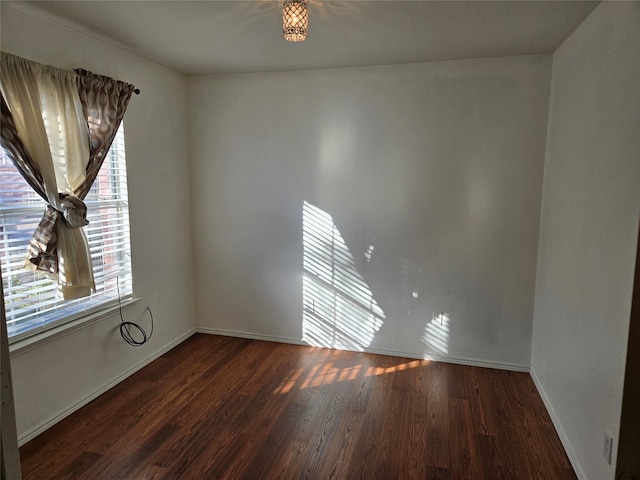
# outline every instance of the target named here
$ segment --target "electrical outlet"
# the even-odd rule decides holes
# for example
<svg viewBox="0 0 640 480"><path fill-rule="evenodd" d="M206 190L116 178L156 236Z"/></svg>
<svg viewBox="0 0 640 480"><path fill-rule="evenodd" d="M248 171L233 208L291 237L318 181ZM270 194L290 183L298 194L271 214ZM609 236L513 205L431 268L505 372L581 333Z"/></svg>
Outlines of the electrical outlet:
<svg viewBox="0 0 640 480"><path fill-rule="evenodd" d="M613 436L609 432L605 430L604 440L603 445L603 455L608 464L611 465L612 463L613 439Z"/></svg>

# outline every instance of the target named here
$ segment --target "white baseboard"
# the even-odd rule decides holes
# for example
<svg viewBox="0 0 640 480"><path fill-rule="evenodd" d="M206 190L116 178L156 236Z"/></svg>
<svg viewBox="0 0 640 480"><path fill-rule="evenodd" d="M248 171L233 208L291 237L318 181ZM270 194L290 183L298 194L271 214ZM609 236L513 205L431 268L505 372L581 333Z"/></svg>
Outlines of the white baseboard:
<svg viewBox="0 0 640 480"><path fill-rule="evenodd" d="M419 354L412 352L399 351L386 349L367 348L363 351L370 353L400 357L420 359L448 363L471 366L504 370L524 372L529 372L529 365L512 364L497 362L461 357L457 357L438 354Z"/></svg>
<svg viewBox="0 0 640 480"><path fill-rule="evenodd" d="M207 334L224 336L257 340L291 344L309 346L309 344L299 339L269 335L227 330L222 330L204 327L196 327L196 333L200 333Z"/></svg>
<svg viewBox="0 0 640 480"><path fill-rule="evenodd" d="M464 365L514 371L529 372L530 368L528 365L508 364L475 359L431 354L426 355L413 352L400 351L387 349L371 348L366 348L362 350L367 353L386 355L397 357L411 358ZM196 332L201 333L243 338L258 340L309 346L309 343L302 340L293 338L244 332L201 327L197 327Z"/></svg>
<svg viewBox="0 0 640 480"><path fill-rule="evenodd" d="M135 373L162 355L175 347L197 332L194 328L177 339L171 342L152 354L130 369L108 382L92 393L61 412L40 423L18 437L19 446L23 445L73 413L116 385Z"/></svg>
<svg viewBox="0 0 640 480"><path fill-rule="evenodd" d="M548 396L545 391L541 381L532 366L530 370L530 374L534 383L550 417L567 455L576 475L579 480L588 480L582 469L574 452L568 437L556 413Z"/></svg>

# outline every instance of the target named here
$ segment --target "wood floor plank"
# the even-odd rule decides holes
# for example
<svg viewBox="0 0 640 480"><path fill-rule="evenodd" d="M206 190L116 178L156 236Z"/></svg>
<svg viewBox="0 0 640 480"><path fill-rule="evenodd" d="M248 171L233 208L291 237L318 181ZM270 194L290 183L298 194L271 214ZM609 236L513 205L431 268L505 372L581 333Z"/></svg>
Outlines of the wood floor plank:
<svg viewBox="0 0 640 480"><path fill-rule="evenodd" d="M482 470L483 472L480 478L498 480L510 480L510 478L503 463L502 458L498 450L495 437L491 435L476 434L476 440L478 447L479 454L482 459Z"/></svg>
<svg viewBox="0 0 640 480"><path fill-rule="evenodd" d="M131 477L137 480L169 480L171 477L167 473L166 469L153 465L142 465L140 469L136 472L134 477Z"/></svg>
<svg viewBox="0 0 640 480"><path fill-rule="evenodd" d="M380 434L380 441L373 469L374 477L379 479L394 478L405 478L402 471L404 464L407 446L411 439L407 438L403 438L403 415L407 411L408 397L405 389L396 389L392 388L385 414L385 419Z"/></svg>
<svg viewBox="0 0 640 480"><path fill-rule="evenodd" d="M109 455L105 455L91 465L82 475L75 478L98 480L105 480L119 478L138 478L140 469L146 465L147 458L154 452L162 447L165 441L173 435L180 427L173 425L167 424L162 426L156 431L139 439L139 443L128 443L122 448L118 448L116 453ZM113 461L114 457L118 459L117 463Z"/></svg>
<svg viewBox="0 0 640 480"><path fill-rule="evenodd" d="M281 474L288 478L292 478L286 468L298 464L297 457L307 450L307 443L299 440L293 440L293 433L304 417L309 407L298 403L289 402L285 412L278 418L265 443L255 454L251 460L245 462L244 473L253 475L257 478L281 478Z"/></svg>
<svg viewBox="0 0 640 480"><path fill-rule="evenodd" d="M411 380L407 394L407 409L403 417L403 431L401 440L405 447L403 450L404 458L400 467L400 473L404 479L424 479L428 470L428 459L425 453L428 449L429 417L428 399L429 393L427 361L413 361L408 364L410 368L409 373ZM411 433L408 439L405 432Z"/></svg>
<svg viewBox="0 0 640 480"><path fill-rule="evenodd" d="M461 365L449 364L447 370L447 391L449 398L453 398L468 399L467 388L467 383L465 379L465 371L469 369L469 367Z"/></svg>
<svg viewBox="0 0 640 480"><path fill-rule="evenodd" d="M74 480L79 478L86 474L86 473L94 464L102 459L101 455L90 452L82 452L72 461L61 469L59 476L61 480L65 479Z"/></svg>
<svg viewBox="0 0 640 480"><path fill-rule="evenodd" d="M510 373L503 370L488 370L487 375L487 384L491 389L491 395L494 399L493 403L498 432L495 438L498 455L508 478L529 479L535 474L530 465L531 456L523 454L523 450L517 446L522 444L522 425L516 410L511 407L504 383L505 377Z"/></svg>
<svg viewBox="0 0 640 480"><path fill-rule="evenodd" d="M437 479L444 480L577 479L529 374L395 357L197 334L19 449L24 480L114 480L237 479L384 480Z"/></svg>
<svg viewBox="0 0 640 480"><path fill-rule="evenodd" d="M383 449L383 428L388 415L393 377L386 374L387 369L391 369L395 362L391 358L379 355L370 355L371 361L365 373L371 380L371 387L363 421L364 425L354 447L354 452L345 478L362 480L375 478L377 466L378 452Z"/></svg>
<svg viewBox="0 0 640 480"><path fill-rule="evenodd" d="M434 363L429 366L428 371L431 375L426 379L429 386L429 395L427 399L428 411L427 454L427 464L432 467L448 468L450 464L448 438L448 400L445 375L446 365L439 363Z"/></svg>
<svg viewBox="0 0 640 480"><path fill-rule="evenodd" d="M335 479L346 478L349 461L352 457L357 441L364 427L364 419L366 412L366 400L368 396L362 394L368 389L370 381L363 369L354 369L354 364L340 364L340 373L336 381L343 383L345 395L345 407L340 416L335 422L335 427L330 435L324 455L312 477L316 478Z"/></svg>
<svg viewBox="0 0 640 480"><path fill-rule="evenodd" d="M471 417L471 411L468 400L462 398L450 397L448 401L449 415L449 437L450 467L452 480L473 480L482 478L480 467L479 453L474 439L473 428L473 423Z"/></svg>
<svg viewBox="0 0 640 480"><path fill-rule="evenodd" d="M520 457L518 461L526 465L526 472L529 472L530 478L539 479L556 478L551 471L554 467L553 463L548 463L546 459L542 457L546 449L532 448L536 446L531 442L534 438L536 427L536 418L531 414L535 411L527 407L523 402L523 397L526 401L526 396L521 395L516 387L515 382L520 378L526 377L526 374L519 372L503 372L502 379L506 399L509 404L509 410L511 412L511 420L514 424L514 428L513 435L517 437L517 445L529 445L529 454L524 458ZM521 450L515 449L513 453L517 453Z"/></svg>
<svg viewBox="0 0 640 480"><path fill-rule="evenodd" d="M329 446L332 439L338 435L340 422L347 408L346 401L348 397L348 385L344 384L318 386L317 395L323 400L314 412L314 417L307 431L309 434L307 454L301 466L299 478L316 478L315 476L329 454Z"/></svg>
<svg viewBox="0 0 640 480"><path fill-rule="evenodd" d="M465 379L467 383L467 392L472 412L472 418L474 422L474 430L477 434L495 436L497 433L497 422L493 405L494 400L491 395L491 388L488 382L489 369L483 368L465 367Z"/></svg>
<svg viewBox="0 0 640 480"><path fill-rule="evenodd" d="M429 466L426 477L427 480L450 480L450 474L449 470L437 467L433 467Z"/></svg>

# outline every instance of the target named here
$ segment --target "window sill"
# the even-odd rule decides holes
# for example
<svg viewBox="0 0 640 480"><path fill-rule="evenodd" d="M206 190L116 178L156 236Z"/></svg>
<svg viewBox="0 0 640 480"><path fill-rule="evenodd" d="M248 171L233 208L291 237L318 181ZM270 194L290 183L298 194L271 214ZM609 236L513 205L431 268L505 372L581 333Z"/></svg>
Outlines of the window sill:
<svg viewBox="0 0 640 480"><path fill-rule="evenodd" d="M26 352L36 347L49 342L78 330L85 328L107 317L117 313L120 307L116 301L116 303L78 317L66 322L16 340L12 342L9 338L9 350L12 355L18 355ZM122 301L121 305L123 310L128 309L138 303L142 299L133 297Z"/></svg>

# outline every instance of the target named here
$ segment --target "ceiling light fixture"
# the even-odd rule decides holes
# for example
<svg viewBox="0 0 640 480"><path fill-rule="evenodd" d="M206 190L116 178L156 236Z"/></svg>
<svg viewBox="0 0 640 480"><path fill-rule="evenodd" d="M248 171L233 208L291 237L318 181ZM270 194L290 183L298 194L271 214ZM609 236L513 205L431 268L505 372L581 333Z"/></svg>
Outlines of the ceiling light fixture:
<svg viewBox="0 0 640 480"><path fill-rule="evenodd" d="M284 0L283 7L283 36L287 41L296 42L304 41L307 37L308 23L308 17L307 0Z"/></svg>

